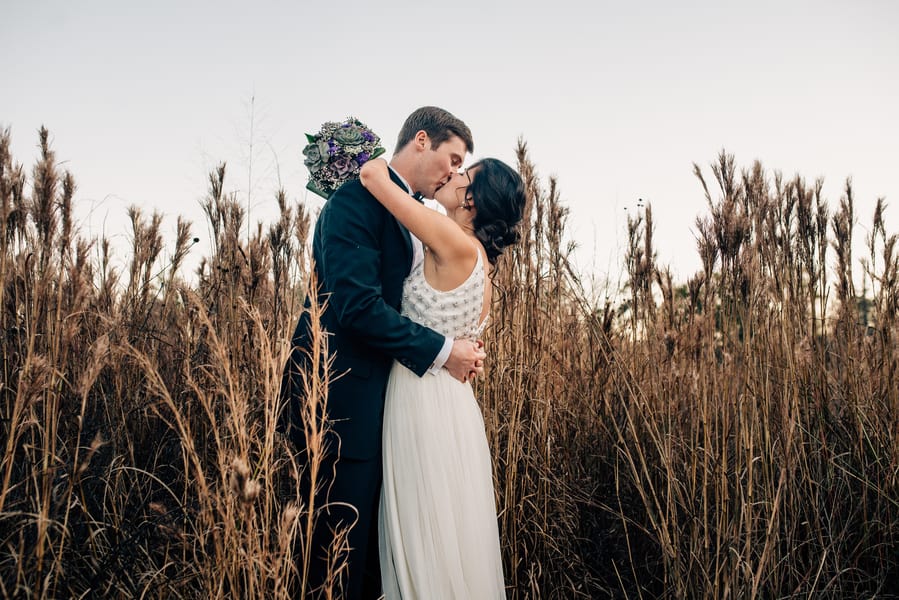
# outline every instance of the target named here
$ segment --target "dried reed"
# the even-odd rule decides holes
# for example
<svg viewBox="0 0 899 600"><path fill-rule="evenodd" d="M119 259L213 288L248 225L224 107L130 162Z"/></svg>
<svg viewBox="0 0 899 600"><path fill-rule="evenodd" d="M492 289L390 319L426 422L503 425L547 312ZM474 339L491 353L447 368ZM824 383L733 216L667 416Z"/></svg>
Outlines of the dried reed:
<svg viewBox="0 0 899 600"><path fill-rule="evenodd" d="M521 141L517 159L529 193L523 238L498 264L487 377L476 384L494 457L497 500L510 598L626 598L888 597L899 595L899 470L897 313L899 309L898 236L887 234L883 201L878 202L858 280L853 270L854 203L850 181L833 215L822 196L822 184L768 174L759 162L739 174L733 157L722 152L712 165L713 191L701 167L694 167L710 209L695 224L702 271L679 286L655 254L651 206L629 220L622 299L595 306L571 266L566 211L553 178L544 186ZM306 246L311 216L278 191L279 220L266 231L247 222L245 211L226 190L225 164L213 171L204 208L214 248L198 269L196 285L187 285L177 273L192 245L191 224L178 220L172 257L164 260L163 217L130 210L133 242L129 264L121 272L112 266L109 241L82 239L73 222L74 177L59 172L46 129L40 129L40 157L29 178L9 153L9 130L0 134L0 327L3 333L0 390L0 595L7 597L290 597L306 593L307 535L319 508L298 494L300 473L290 447L275 431L281 369L288 354L287 339L309 285ZM314 444L322 434L314 402L326 403L327 380L308 376L307 438ZM332 549L334 578L319 597L338 597L344 536L337 535ZM316 346L314 362L328 361L324 346Z"/></svg>

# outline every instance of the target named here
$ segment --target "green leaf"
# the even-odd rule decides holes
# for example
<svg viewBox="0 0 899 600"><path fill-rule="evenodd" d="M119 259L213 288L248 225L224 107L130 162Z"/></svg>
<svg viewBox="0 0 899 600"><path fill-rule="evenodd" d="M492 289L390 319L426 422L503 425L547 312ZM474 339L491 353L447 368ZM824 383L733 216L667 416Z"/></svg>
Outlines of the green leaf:
<svg viewBox="0 0 899 600"><path fill-rule="evenodd" d="M329 194L326 193L318 188L313 180L311 180L307 183L306 188L311 191L327 200L329 198Z"/></svg>
<svg viewBox="0 0 899 600"><path fill-rule="evenodd" d="M307 133L306 136L308 143L313 144L317 141L315 136Z"/></svg>
<svg viewBox="0 0 899 600"><path fill-rule="evenodd" d="M373 159L377 158L384 154L387 151L382 147L376 147L370 156L370 160Z"/></svg>

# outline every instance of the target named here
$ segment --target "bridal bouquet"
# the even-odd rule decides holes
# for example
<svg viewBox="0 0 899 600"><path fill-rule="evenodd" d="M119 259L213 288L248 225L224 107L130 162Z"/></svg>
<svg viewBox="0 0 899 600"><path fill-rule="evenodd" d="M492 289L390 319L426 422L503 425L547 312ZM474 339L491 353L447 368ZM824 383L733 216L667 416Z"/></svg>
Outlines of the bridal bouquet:
<svg viewBox="0 0 899 600"><path fill-rule="evenodd" d="M308 143L303 150L305 158L304 163L310 171L310 178L306 188L326 199L345 182L358 178L361 167L364 163L383 154L386 150L380 145L380 138L370 130L368 126L353 117L341 122L325 122L316 135L306 134Z"/></svg>

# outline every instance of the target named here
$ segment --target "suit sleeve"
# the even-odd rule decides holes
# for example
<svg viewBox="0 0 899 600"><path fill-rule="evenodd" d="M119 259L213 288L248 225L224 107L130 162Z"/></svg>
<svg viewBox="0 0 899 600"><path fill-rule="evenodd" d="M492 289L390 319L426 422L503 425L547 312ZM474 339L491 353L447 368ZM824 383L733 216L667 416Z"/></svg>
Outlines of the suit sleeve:
<svg viewBox="0 0 899 600"><path fill-rule="evenodd" d="M381 278L382 261L397 257L384 256L381 246L381 228L386 227L387 212L360 184L349 184L334 193L320 216L324 221L321 228L321 264L317 265L324 279L325 288L331 291L328 301L329 310L333 310L341 327L368 345L389 355L420 376L428 370L444 344L443 336L404 317L384 300L382 295Z"/></svg>

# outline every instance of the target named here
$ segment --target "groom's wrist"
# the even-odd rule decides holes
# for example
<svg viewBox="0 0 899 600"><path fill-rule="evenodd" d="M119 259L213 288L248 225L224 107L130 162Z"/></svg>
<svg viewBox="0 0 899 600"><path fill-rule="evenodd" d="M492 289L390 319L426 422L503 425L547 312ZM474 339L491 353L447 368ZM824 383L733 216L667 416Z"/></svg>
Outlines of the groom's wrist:
<svg viewBox="0 0 899 600"><path fill-rule="evenodd" d="M450 356L455 338L447 337L446 336L444 344L440 351L434 360L430 368L428 369L428 373L435 374L441 370Z"/></svg>

